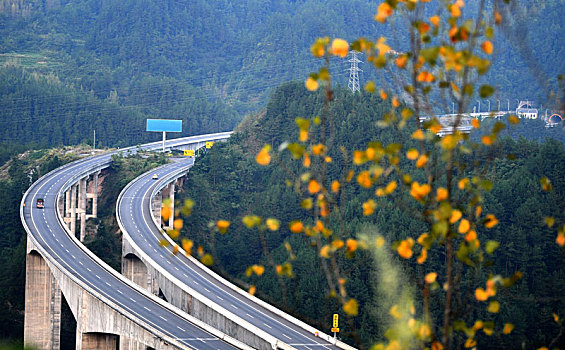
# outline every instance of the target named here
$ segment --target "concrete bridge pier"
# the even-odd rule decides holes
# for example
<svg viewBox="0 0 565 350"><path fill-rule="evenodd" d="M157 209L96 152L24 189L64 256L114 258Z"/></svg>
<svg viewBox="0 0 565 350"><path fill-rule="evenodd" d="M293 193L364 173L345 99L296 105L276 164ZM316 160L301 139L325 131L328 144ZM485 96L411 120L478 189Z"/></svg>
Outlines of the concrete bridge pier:
<svg viewBox="0 0 565 350"><path fill-rule="evenodd" d="M119 343L119 349L122 350L146 350L148 349L146 345L135 340L124 336L120 336Z"/></svg>
<svg viewBox="0 0 565 350"><path fill-rule="evenodd" d="M79 210L78 210L80 217L80 241L83 242L85 237L86 221L86 204L87 200L86 195L86 190L87 178L79 179L79 196L78 200L79 206Z"/></svg>
<svg viewBox="0 0 565 350"><path fill-rule="evenodd" d="M127 239L122 239L122 250L121 273L131 281L155 295L159 295L159 287L156 281L152 276L146 265L136 254Z"/></svg>
<svg viewBox="0 0 565 350"><path fill-rule="evenodd" d="M70 210L70 214L71 212L70 219L70 230L72 235L76 235L76 203L77 191L77 187L78 186L74 185L71 187Z"/></svg>
<svg viewBox="0 0 565 350"><path fill-rule="evenodd" d="M169 198L171 203L170 208L171 206L171 216L169 217L168 228L169 229L173 229L174 216L175 208L175 182L173 182L168 185L169 191Z"/></svg>
<svg viewBox="0 0 565 350"><path fill-rule="evenodd" d="M40 349L52 349L56 350L60 349L61 305L61 290L46 262L41 255L31 249L33 248L28 239L26 259L25 307L24 322L24 344L36 346Z"/></svg>
<svg viewBox="0 0 565 350"><path fill-rule="evenodd" d="M82 333L77 330L76 339L76 350L117 350L118 337L117 335L104 333Z"/></svg>
<svg viewBox="0 0 565 350"><path fill-rule="evenodd" d="M92 207L91 205L92 210L91 214L86 214L86 219L92 218L96 218L97 216L97 203L98 193L99 179L100 171L96 172L96 173L92 174L92 180L88 182L86 197L87 199L91 199L92 201Z"/></svg>

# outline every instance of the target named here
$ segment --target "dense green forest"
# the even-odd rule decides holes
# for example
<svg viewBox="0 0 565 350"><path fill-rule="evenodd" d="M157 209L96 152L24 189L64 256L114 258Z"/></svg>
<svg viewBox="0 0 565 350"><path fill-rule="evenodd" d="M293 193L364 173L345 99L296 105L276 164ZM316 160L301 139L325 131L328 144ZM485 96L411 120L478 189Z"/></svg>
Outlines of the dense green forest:
<svg viewBox="0 0 565 350"><path fill-rule="evenodd" d="M301 80L320 64L310 55L309 46L319 36L338 36L350 40L363 36L371 38L388 37L388 43L402 51L406 44L407 35L397 32L393 24L377 28L373 15L376 6L368 0L240 1L226 0L209 2L201 0L186 3L170 0L151 1L39 0L2 0L0 7L0 144L8 146L14 143L35 146L75 144L92 141L93 131L97 129L97 143L102 146L118 146L158 139L158 135L144 133L144 119L150 117L183 119L185 134L232 130L245 113L264 107L272 87L293 79ZM494 65L484 78L497 88L491 104L510 102L513 109L517 99L529 99L550 108L549 90L556 88L557 75L565 69L565 48L560 44L558 33L563 33L563 1L540 1L534 6L516 6L512 20L514 30L497 34ZM347 85L346 59L332 59L333 80L337 83ZM361 76L361 83L378 78L366 63ZM467 5L472 13L477 4L470 1ZM450 106L440 106L437 112L445 112Z"/></svg>
<svg viewBox="0 0 565 350"><path fill-rule="evenodd" d="M293 220L308 220L309 214L300 207L300 199L284 180L290 178L286 169L297 170L300 162L283 159L286 168L276 165L264 167L255 163L255 156L265 142L276 148L285 141L296 140L298 133L294 118L318 115L322 108L322 99L319 93L307 93L301 83L285 84L274 93L264 112L245 119L237 133L226 143L218 144L195 164L190 173L184 193L195 201L194 213L185 220L183 234L215 254L217 271L233 277L243 286L256 285L260 296L328 332L332 313L340 311L338 303L327 294L328 288L315 251L305 236L290 233L286 225ZM540 126L539 121L523 121L500 140L488 177L494 183L494 189L485 196L484 208L495 214L501 223L495 230L488 231L488 238L499 241L501 246L494 258L492 268L479 271L479 281L491 272L509 275L519 270L525 276L515 287L502 291L499 297L501 312L497 317L511 321L517 326L512 337L497 340L484 336L478 338L480 348L520 348L522 343L528 348L536 348L548 343L559 331L550 314L565 315L565 300L562 292L565 285L565 258L555 243L555 234L543 224L543 218L548 215L563 219L563 199L565 195L565 152L563 127L556 128L555 133L561 140L548 139L542 142L529 140L519 135ZM346 145L348 149L364 149L369 141L377 140L386 145L409 135L410 130L399 133L390 129L380 129L377 125L387 107L378 97L368 94L353 95L338 89L332 109L335 126L335 145ZM365 346L383 337L388 310L382 308L383 301L375 284L378 279L377 269L370 253L362 251L352 258L338 261L349 277L346 286L350 294L360 302L359 315L354 321ZM381 234L389 241L404 239L408 232L424 232L425 228L420 221L408 215L391 201L381 200L374 216L363 216L361 206L370 194L353 185L347 193L348 201L345 210L344 239L362 234ZM283 292L272 268L268 267L264 275L247 277L245 272L248 267L258 263L269 266L261 245L257 230L248 228L241 222L242 216L256 214L281 220L281 230L265 233L265 240L277 265L291 262L294 277L286 280L287 302L283 305ZM231 220L229 232L225 235L212 234L209 223L219 219ZM469 159L469 164L479 164L467 170L471 174L481 168L486 160L486 154L478 152ZM338 150L334 150L329 173L338 173L344 161ZM407 283L415 283L409 277L418 271L418 265L400 262ZM544 176L550 177L555 191L547 194L540 190L539 179ZM438 272L443 269L441 252L435 252L430 263ZM463 298L459 301L477 307L477 300ZM478 308L472 312L477 318L488 317ZM296 260L291 259L285 243L289 243ZM348 335L348 324L343 324L342 334ZM477 234L486 236L484 229Z"/></svg>

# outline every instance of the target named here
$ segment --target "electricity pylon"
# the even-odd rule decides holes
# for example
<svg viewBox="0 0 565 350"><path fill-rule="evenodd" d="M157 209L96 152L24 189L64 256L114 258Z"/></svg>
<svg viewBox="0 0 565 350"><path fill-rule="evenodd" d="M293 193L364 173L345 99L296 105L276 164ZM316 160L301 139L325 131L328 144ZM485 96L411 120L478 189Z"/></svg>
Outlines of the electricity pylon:
<svg viewBox="0 0 565 350"><path fill-rule="evenodd" d="M350 68L346 69L350 72L349 78L348 87L352 92L360 91L360 85L359 76L358 72L363 70L358 68L358 64L363 62L356 57L362 53L353 50L349 52L350 59L346 61L350 63Z"/></svg>

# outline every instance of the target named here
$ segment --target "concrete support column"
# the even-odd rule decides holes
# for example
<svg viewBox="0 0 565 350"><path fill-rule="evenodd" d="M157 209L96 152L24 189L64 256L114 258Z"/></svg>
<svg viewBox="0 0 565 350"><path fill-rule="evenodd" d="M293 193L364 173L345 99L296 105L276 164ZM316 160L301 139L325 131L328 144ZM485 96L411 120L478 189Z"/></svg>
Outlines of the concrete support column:
<svg viewBox="0 0 565 350"><path fill-rule="evenodd" d="M33 251L26 256L25 310L24 323L24 344L35 347L39 349L60 349L61 306L61 290L44 259L37 252Z"/></svg>
<svg viewBox="0 0 565 350"><path fill-rule="evenodd" d="M74 236L76 232L76 203L77 191L77 187L78 186L74 185L71 188L71 215L70 226L71 234Z"/></svg>
<svg viewBox="0 0 565 350"><path fill-rule="evenodd" d="M147 346L146 345L135 340L124 336L120 336L119 345L120 343L119 349L122 350L146 350Z"/></svg>
<svg viewBox="0 0 565 350"><path fill-rule="evenodd" d="M169 185L169 196L171 203L171 207L170 205L171 210L171 214L169 218L168 227L172 229L173 227L174 218L175 204L174 205L175 199L175 182L174 182L170 184Z"/></svg>
<svg viewBox="0 0 565 350"><path fill-rule="evenodd" d="M162 191L159 191L155 196L153 199L152 204L152 211L153 215L157 222L162 224L161 214L162 198Z"/></svg>
<svg viewBox="0 0 565 350"><path fill-rule="evenodd" d="M80 241L83 242L85 237L86 215L86 203L87 199L86 192L86 178L82 178L84 179L79 180L79 203L80 225Z"/></svg>
<svg viewBox="0 0 565 350"><path fill-rule="evenodd" d="M58 209L61 216L62 217L66 216L65 215L65 210L64 197L60 195L57 204L57 211Z"/></svg>
<svg viewBox="0 0 565 350"><path fill-rule="evenodd" d="M121 258L122 260L121 273L127 278L144 289L151 290L151 279L148 273L146 265L142 262L139 258L132 254L129 254Z"/></svg>
<svg viewBox="0 0 565 350"><path fill-rule="evenodd" d="M92 215L97 218L97 207L98 187L98 183L100 172L99 170L98 172L94 173L93 178L93 189L92 208Z"/></svg>
<svg viewBox="0 0 565 350"><path fill-rule="evenodd" d="M70 215L71 205L71 191L70 189L65 192L65 213L64 217L68 217Z"/></svg>
<svg viewBox="0 0 565 350"><path fill-rule="evenodd" d="M118 341L118 336L113 334L101 333L81 333L77 328L76 350L116 350Z"/></svg>

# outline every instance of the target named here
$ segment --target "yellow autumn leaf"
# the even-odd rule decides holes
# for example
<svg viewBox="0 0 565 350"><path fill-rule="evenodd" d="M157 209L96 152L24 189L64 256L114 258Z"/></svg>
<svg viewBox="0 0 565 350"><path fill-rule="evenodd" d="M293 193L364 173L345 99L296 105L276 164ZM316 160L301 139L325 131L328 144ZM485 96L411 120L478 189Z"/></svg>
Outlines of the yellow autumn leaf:
<svg viewBox="0 0 565 350"><path fill-rule="evenodd" d="M441 187L437 189L436 199L439 203L440 202L448 198L448 194L449 194L448 190L443 187Z"/></svg>
<svg viewBox="0 0 565 350"><path fill-rule="evenodd" d="M306 142L308 139L308 131L306 130L300 130L299 133L299 141L302 142Z"/></svg>
<svg viewBox="0 0 565 350"><path fill-rule="evenodd" d="M170 217L172 212L170 207L169 206L165 206L161 208L161 215L164 221L168 221Z"/></svg>
<svg viewBox="0 0 565 350"><path fill-rule="evenodd" d="M213 257L209 254L205 254L200 260L204 265L209 266L213 265Z"/></svg>
<svg viewBox="0 0 565 350"><path fill-rule="evenodd" d="M402 56L398 56L395 60L395 64L397 65L397 67L402 69L405 68L407 61L407 55L400 55Z"/></svg>
<svg viewBox="0 0 565 350"><path fill-rule="evenodd" d="M398 305L393 305L388 313L396 319L398 319L402 318L402 315L399 310Z"/></svg>
<svg viewBox="0 0 565 350"><path fill-rule="evenodd" d="M272 218L268 218L266 221L266 224L269 230L274 231L278 230L280 226L280 221L276 219Z"/></svg>
<svg viewBox="0 0 565 350"><path fill-rule="evenodd" d="M304 229L302 222L298 221L294 221L290 223L289 228L291 232L295 233L299 233L303 231Z"/></svg>
<svg viewBox="0 0 565 350"><path fill-rule="evenodd" d="M391 181L390 184L389 182L385 188L385 192L386 194L390 194L395 191L395 190L397 187L397 182L395 181Z"/></svg>
<svg viewBox="0 0 565 350"><path fill-rule="evenodd" d="M250 295L254 295L256 292L256 287L253 285L251 285L248 291L248 292Z"/></svg>
<svg viewBox="0 0 565 350"><path fill-rule="evenodd" d="M486 217L484 224L485 227L489 229L492 228L498 224L498 219L492 214L488 214Z"/></svg>
<svg viewBox="0 0 565 350"><path fill-rule="evenodd" d="M340 57L343 58L347 56L349 48L349 44L345 40L337 38L335 39L334 39L331 46L332 54Z"/></svg>
<svg viewBox="0 0 565 350"><path fill-rule="evenodd" d="M429 273L425 276L425 282L429 284L430 284L434 283L437 277L437 273L433 272Z"/></svg>
<svg viewBox="0 0 565 350"><path fill-rule="evenodd" d="M320 191L321 187L319 183L316 180L312 179L311 179L308 185L308 191L312 194L314 194Z"/></svg>
<svg viewBox="0 0 565 350"><path fill-rule="evenodd" d="M504 325L503 334L510 334L514 328L514 325L510 323L507 323Z"/></svg>
<svg viewBox="0 0 565 350"><path fill-rule="evenodd" d="M305 87L310 91L315 91L319 88L319 84L317 80L316 80L311 77L309 77L305 82Z"/></svg>
<svg viewBox="0 0 565 350"><path fill-rule="evenodd" d="M167 233L172 240L173 238L173 240L179 237L180 233L178 230L174 229L172 230L167 230Z"/></svg>
<svg viewBox="0 0 565 350"><path fill-rule="evenodd" d="M459 225L458 230L459 233L464 234L468 232L470 228L470 222L466 219L462 219Z"/></svg>
<svg viewBox="0 0 565 350"><path fill-rule="evenodd" d="M360 185L365 188L369 188L372 186L372 182L370 174L368 171L363 171L358 174L357 181L359 184Z"/></svg>
<svg viewBox="0 0 565 350"><path fill-rule="evenodd" d="M411 138L418 140L423 140L424 138L424 134L422 130L420 128L412 133Z"/></svg>
<svg viewBox="0 0 565 350"><path fill-rule="evenodd" d="M356 251L358 246L358 242L354 239L350 239L352 238L346 240L346 250L348 253L352 253Z"/></svg>
<svg viewBox="0 0 565 350"><path fill-rule="evenodd" d="M459 220L462 216L462 212L456 209L454 210L452 210L452 211L449 222L452 224L453 224Z"/></svg>
<svg viewBox="0 0 565 350"><path fill-rule="evenodd" d="M379 93L382 100L386 100L388 96L388 94L382 89L380 89Z"/></svg>
<svg viewBox="0 0 565 350"><path fill-rule="evenodd" d="M478 119L472 119L472 126L477 129L480 127L480 123Z"/></svg>
<svg viewBox="0 0 565 350"><path fill-rule="evenodd" d="M465 239L465 241L469 242L473 241L477 239L477 235L475 230L471 230L466 234Z"/></svg>
<svg viewBox="0 0 565 350"><path fill-rule="evenodd" d="M269 153L270 147L269 145L265 145L257 155L256 158L256 162L261 165L265 165L264 166L269 164L271 160L271 156Z"/></svg>
<svg viewBox="0 0 565 350"><path fill-rule="evenodd" d="M265 269L264 266L260 265L254 265L252 266L252 270L257 276L261 276L264 272Z"/></svg>
<svg viewBox="0 0 565 350"><path fill-rule="evenodd" d="M373 199L369 199L369 200L363 203L362 206L363 211L363 215L366 216L373 214L376 208L376 203Z"/></svg>
<svg viewBox="0 0 565 350"><path fill-rule="evenodd" d="M186 253L190 255L192 250L193 244L194 246L193 241L192 241L188 239L182 239L181 244L183 249Z"/></svg>
<svg viewBox="0 0 565 350"><path fill-rule="evenodd" d="M477 288L475 292L475 298L479 301L484 301L488 299L489 295L488 291L487 293L483 288Z"/></svg>
<svg viewBox="0 0 565 350"><path fill-rule="evenodd" d="M331 249L332 248L328 245L324 245L320 250L319 255L324 258L328 259L330 258L329 253Z"/></svg>
<svg viewBox="0 0 565 350"><path fill-rule="evenodd" d="M491 301L488 306L487 311L491 313L498 313L500 308L500 306L499 302L495 301Z"/></svg>
<svg viewBox="0 0 565 350"><path fill-rule="evenodd" d="M519 119L514 115L510 115L512 116L509 116L508 121L512 124L517 124L519 123Z"/></svg>
<svg viewBox="0 0 565 350"><path fill-rule="evenodd" d="M417 159L416 163L416 167L418 168L421 168L427 164L428 158L426 155L422 155Z"/></svg>
<svg viewBox="0 0 565 350"><path fill-rule="evenodd" d="M358 314L358 304L356 300L354 299L350 299L348 302L343 305L343 309L345 313L351 316L357 316Z"/></svg>
<svg viewBox="0 0 565 350"><path fill-rule="evenodd" d="M476 341L472 338L468 338L465 343L464 346L467 348L471 348L476 346Z"/></svg>
<svg viewBox="0 0 565 350"><path fill-rule="evenodd" d="M223 234L225 234L227 231L230 224L230 222L226 220L218 220L216 224L217 227L219 232Z"/></svg>
<svg viewBox="0 0 565 350"><path fill-rule="evenodd" d="M385 22L387 18L393 14L393 9L388 3L384 2L378 6L376 17L375 15L374 19L379 22L383 23Z"/></svg>
<svg viewBox="0 0 565 350"><path fill-rule="evenodd" d="M334 180L331 185L331 190L333 193L337 193L339 191L340 185L339 181L335 180Z"/></svg>
<svg viewBox="0 0 565 350"><path fill-rule="evenodd" d="M464 178L460 180L459 180L458 184L458 188L461 190L465 189L470 183L470 180L468 178Z"/></svg>
<svg viewBox="0 0 565 350"><path fill-rule="evenodd" d="M481 46L482 50L489 55L491 55L493 51L493 45L490 41L486 40Z"/></svg>
<svg viewBox="0 0 565 350"><path fill-rule="evenodd" d="M422 249L420 256L417 258L417 262L418 264L422 264L426 261L427 257L427 249Z"/></svg>
<svg viewBox="0 0 565 350"><path fill-rule="evenodd" d="M410 195L417 200L422 200L427 196L431 189L430 185L426 184L421 185L417 182L413 182L411 186L411 188Z"/></svg>
<svg viewBox="0 0 565 350"><path fill-rule="evenodd" d="M438 16L434 16L429 18L430 22L436 27L438 26L440 21L440 17Z"/></svg>
<svg viewBox="0 0 565 350"><path fill-rule="evenodd" d="M401 241L397 249L398 254L403 258L408 259L412 257L413 253L412 248L414 243L413 239L409 238L409 239Z"/></svg>
<svg viewBox="0 0 565 350"><path fill-rule="evenodd" d="M412 148L407 151L406 156L409 160L414 160L418 158L419 154L419 153L416 149Z"/></svg>
<svg viewBox="0 0 565 350"><path fill-rule="evenodd" d="M175 219L173 222L173 227L177 230L178 230L182 229L183 225L183 220L181 219Z"/></svg>

